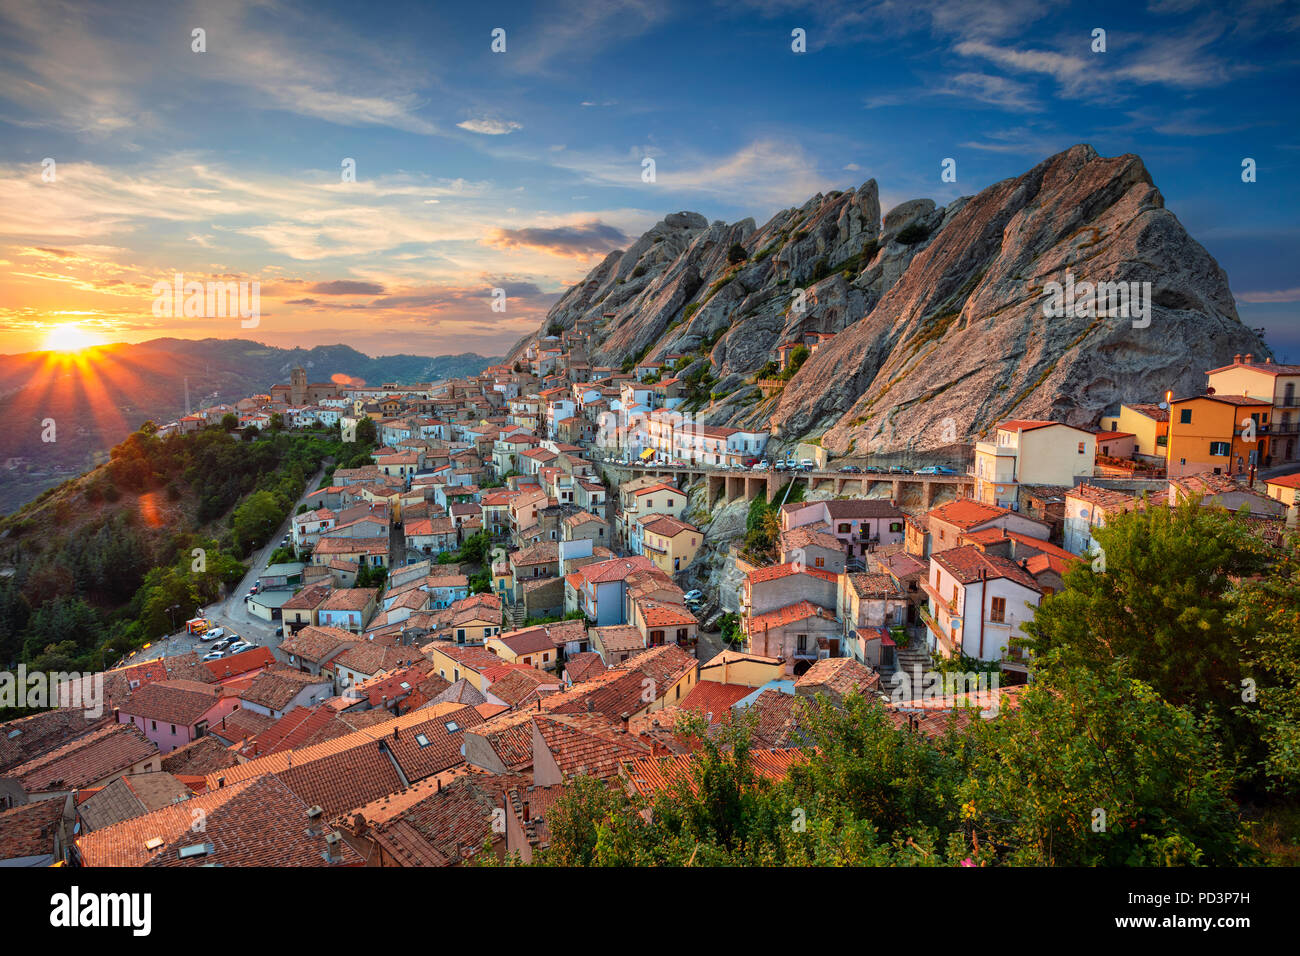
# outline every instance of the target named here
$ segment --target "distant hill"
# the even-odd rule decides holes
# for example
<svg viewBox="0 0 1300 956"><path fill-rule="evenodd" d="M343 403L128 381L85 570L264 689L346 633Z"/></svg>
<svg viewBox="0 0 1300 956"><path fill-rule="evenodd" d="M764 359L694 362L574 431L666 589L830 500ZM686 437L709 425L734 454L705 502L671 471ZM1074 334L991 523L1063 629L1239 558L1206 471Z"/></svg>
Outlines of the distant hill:
<svg viewBox="0 0 1300 956"><path fill-rule="evenodd" d="M309 381L329 380L337 374L357 384L387 382L410 384L476 374L497 360L471 353L449 356L392 355L372 358L346 345L282 349L243 339L184 340L164 338L142 343L111 345L89 351L84 362L43 351L0 356L0 501L0 513L9 513L51 485L88 469L106 456L108 450L146 420L172 421L185 412L187 378L191 408L232 401L288 381L290 369L299 364L307 370ZM42 440L45 419L55 420L55 442Z"/></svg>

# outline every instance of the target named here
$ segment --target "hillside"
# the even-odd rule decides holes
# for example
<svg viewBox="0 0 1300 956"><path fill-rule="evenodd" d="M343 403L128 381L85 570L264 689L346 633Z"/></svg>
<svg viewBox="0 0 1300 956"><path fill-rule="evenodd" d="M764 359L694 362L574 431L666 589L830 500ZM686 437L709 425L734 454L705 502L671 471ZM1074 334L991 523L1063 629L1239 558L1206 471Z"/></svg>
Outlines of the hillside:
<svg viewBox="0 0 1300 956"><path fill-rule="evenodd" d="M750 218L730 225L687 212L669 215L625 251L611 253L554 305L539 332L587 318L599 321L593 364L621 365L628 358L686 355L677 372L690 385L691 407L707 424L768 425L781 446L814 436L833 454L924 448L977 439L1006 417L1051 417L1091 425L1112 402L1158 399L1166 388L1182 394L1204 388L1203 370L1230 361L1234 353L1271 354L1261 339L1239 321L1224 271L1169 212L1143 163L1134 155L1106 158L1080 144L1017 176L940 208L927 198L908 201L881 215L875 179L854 190L817 195L798 208L781 211L759 229ZM1044 318L1044 285L1065 280L1067 271L1078 281L1151 282L1149 326L1121 316ZM780 391L765 400L752 381L771 372L774 348L811 332L834 333Z"/></svg>
<svg viewBox="0 0 1300 956"><path fill-rule="evenodd" d="M282 432L250 438L210 428L195 433L162 438L141 429L113 448L108 462L47 492L0 521L0 668L18 661L85 667L105 664L107 646L120 653L170 631L173 621L218 598L245 573L243 561L280 526L325 460L346 467L369 461L370 442L341 443L333 433ZM190 557L195 546L205 551L205 567L195 568Z"/></svg>
<svg viewBox="0 0 1300 956"><path fill-rule="evenodd" d="M393 381L406 384L476 374L495 360L470 353L436 357L397 355L372 358L344 345L281 349L246 340L208 339L196 341L164 338L138 344L103 346L73 358L42 352L0 356L0 415L11 426L0 431L0 467L11 459L27 459L11 468L0 468L0 513L10 512L42 490L103 460L109 448L147 420L170 421L185 413L187 378L191 407L234 401L289 380L289 371L298 364L305 368L311 381L329 380L337 375L357 384ZM52 417L57 427L55 443L42 442L43 422Z"/></svg>

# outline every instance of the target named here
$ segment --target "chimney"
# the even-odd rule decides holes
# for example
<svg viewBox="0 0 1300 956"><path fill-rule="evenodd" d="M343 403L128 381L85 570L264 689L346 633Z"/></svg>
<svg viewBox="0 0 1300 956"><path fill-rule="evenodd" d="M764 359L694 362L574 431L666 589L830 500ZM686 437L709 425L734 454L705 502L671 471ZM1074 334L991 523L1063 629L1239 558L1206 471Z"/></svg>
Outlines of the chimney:
<svg viewBox="0 0 1300 956"><path fill-rule="evenodd" d="M1253 364L1253 353L1246 353L1244 360L1245 364Z"/></svg>
<svg viewBox="0 0 1300 956"><path fill-rule="evenodd" d="M1234 355L1233 364L1241 364L1242 358L1242 353L1238 353Z"/></svg>
<svg viewBox="0 0 1300 956"><path fill-rule="evenodd" d="M398 726L394 726L393 735L394 740L397 740L399 737L399 732L400 728Z"/></svg>
<svg viewBox="0 0 1300 956"><path fill-rule="evenodd" d="M626 734L629 730L630 714L624 711L621 715L621 731Z"/></svg>
<svg viewBox="0 0 1300 956"><path fill-rule="evenodd" d="M355 836L360 837L366 833L367 827L367 823L366 819L362 813L358 812L354 816L353 820L352 831Z"/></svg>

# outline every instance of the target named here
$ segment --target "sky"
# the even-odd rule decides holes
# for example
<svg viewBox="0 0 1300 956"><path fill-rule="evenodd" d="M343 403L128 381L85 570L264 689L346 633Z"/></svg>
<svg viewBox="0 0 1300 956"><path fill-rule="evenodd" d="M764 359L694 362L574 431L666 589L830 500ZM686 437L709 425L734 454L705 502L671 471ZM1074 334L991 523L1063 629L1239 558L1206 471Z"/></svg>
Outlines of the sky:
<svg viewBox="0 0 1300 956"><path fill-rule="evenodd" d="M499 354L536 327L563 290L670 212L693 209L711 219L763 221L817 193L878 180L883 210L917 196L945 203L1011 176L1080 141L1104 155L1140 154L1171 210L1226 270L1243 321L1263 329L1278 358L1300 362L1300 110L1300 3L1092 2L925 0L809 4L770 0L602 0L590 3L466 3L80 2L0 0L0 353L156 338L244 337L283 347L344 342L368 354ZM155 315L155 284L185 281L257 281L261 296L256 327L234 316ZM941 181L942 162L955 159L956 183ZM1255 182L1242 182L1243 160L1254 160ZM493 289L505 289L505 312L493 310ZM504 52L493 51L494 31L504 31ZM654 159L654 182L643 177L645 158Z"/></svg>

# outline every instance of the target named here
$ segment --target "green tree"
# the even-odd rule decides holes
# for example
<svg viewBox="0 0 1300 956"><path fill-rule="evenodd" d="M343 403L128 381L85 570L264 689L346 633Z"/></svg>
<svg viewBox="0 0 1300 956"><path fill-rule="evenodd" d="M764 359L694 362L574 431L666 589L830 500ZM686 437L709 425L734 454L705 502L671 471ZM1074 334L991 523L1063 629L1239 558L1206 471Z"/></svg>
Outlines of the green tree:
<svg viewBox="0 0 1300 956"><path fill-rule="evenodd" d="M1266 578L1245 582L1234 596L1234 605L1227 617L1228 630L1236 636L1241 658L1243 681L1250 681L1242 689L1242 702L1236 710L1250 721L1259 734L1264 752L1259 768L1270 788L1292 795L1300 793L1300 551L1300 540L1291 540L1288 551Z"/></svg>
<svg viewBox="0 0 1300 956"><path fill-rule="evenodd" d="M1104 556L1104 571L1093 569L1093 564L1083 560L1066 572L1064 589L1043 599L1024 631L1031 636L1025 644L1039 655L1060 648L1066 660L1100 670L1119 660L1128 660L1132 677L1151 685L1162 697L1174 704L1235 701L1241 677L1238 646L1227 623L1234 579L1256 572L1264 564L1258 546L1243 524L1228 513L1200 507L1199 501L1185 501L1175 508L1152 506L1109 518L1106 527L1093 530Z"/></svg>
<svg viewBox="0 0 1300 956"><path fill-rule="evenodd" d="M1006 862L1018 865L1130 866L1229 865L1251 862L1254 854L1232 799L1232 775L1216 740L1212 721L1162 700L1149 685L1128 676L1126 662L1096 668L1066 667L1053 658L1045 672L1047 677L1021 694L1018 707L992 721L973 721L968 732L972 758L966 779L959 788L963 820L984 845L997 845Z"/></svg>

